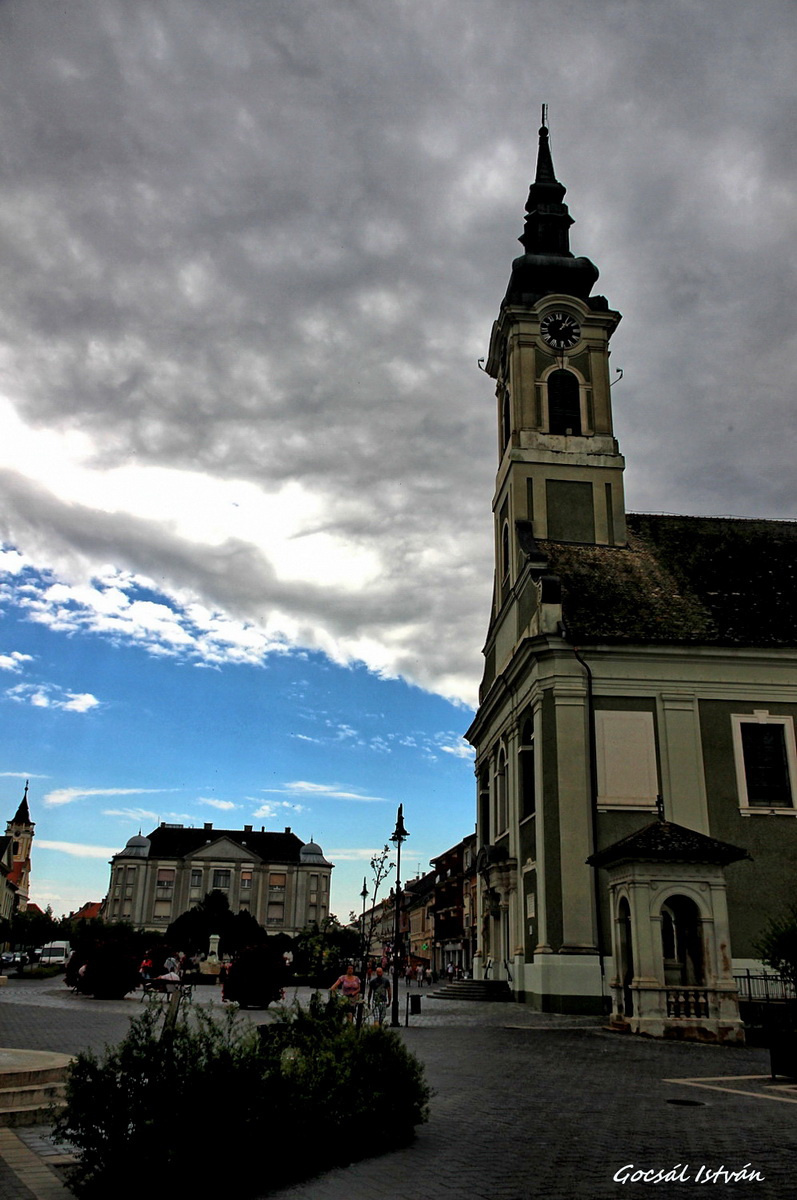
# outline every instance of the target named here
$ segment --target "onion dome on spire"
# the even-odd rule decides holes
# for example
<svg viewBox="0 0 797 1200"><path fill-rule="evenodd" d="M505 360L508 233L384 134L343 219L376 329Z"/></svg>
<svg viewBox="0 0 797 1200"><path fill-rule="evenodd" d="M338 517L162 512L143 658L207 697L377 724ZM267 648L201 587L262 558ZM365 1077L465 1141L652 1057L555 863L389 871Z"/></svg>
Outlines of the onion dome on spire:
<svg viewBox="0 0 797 1200"><path fill-rule="evenodd" d="M533 304L546 294L561 293L587 300L599 274L598 270L590 260L583 257L575 258L569 248L569 228L574 223L563 200L567 188L556 179L550 148L549 137L543 110L543 123L539 130L539 143L535 180L531 185L525 209L526 215L523 233L519 239L527 253L514 261L504 304ZM606 307L605 299L594 297L595 307Z"/></svg>

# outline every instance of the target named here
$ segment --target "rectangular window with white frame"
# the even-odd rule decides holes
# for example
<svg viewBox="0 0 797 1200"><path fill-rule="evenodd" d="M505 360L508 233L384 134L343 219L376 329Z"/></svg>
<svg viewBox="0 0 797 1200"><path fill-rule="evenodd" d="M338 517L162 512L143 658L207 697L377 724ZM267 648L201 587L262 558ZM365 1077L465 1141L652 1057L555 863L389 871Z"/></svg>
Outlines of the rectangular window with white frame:
<svg viewBox="0 0 797 1200"><path fill-rule="evenodd" d="M741 812L784 812L797 813L794 800L797 793L797 749L795 745L794 723L791 716L771 716L767 710L757 710L750 714L732 714L733 739L739 803Z"/></svg>
<svg viewBox="0 0 797 1200"><path fill-rule="evenodd" d="M627 808L648 809L655 808L659 790L653 713L646 711L599 709L595 713L596 759L598 790L597 805L602 808Z"/></svg>

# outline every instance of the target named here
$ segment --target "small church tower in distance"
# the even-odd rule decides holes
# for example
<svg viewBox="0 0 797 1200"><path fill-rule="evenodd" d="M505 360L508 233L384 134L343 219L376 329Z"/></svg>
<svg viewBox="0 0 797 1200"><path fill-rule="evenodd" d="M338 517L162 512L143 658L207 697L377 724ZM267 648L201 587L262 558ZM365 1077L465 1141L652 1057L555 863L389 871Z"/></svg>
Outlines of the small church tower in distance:
<svg viewBox="0 0 797 1200"><path fill-rule="evenodd" d="M32 840L34 836L34 824L31 820L28 803L28 794L29 784L26 780L23 797L13 818L7 823L6 836L13 838L12 851L13 861L9 879L17 887L17 897L16 904L18 911L22 912L26 910L29 896Z"/></svg>

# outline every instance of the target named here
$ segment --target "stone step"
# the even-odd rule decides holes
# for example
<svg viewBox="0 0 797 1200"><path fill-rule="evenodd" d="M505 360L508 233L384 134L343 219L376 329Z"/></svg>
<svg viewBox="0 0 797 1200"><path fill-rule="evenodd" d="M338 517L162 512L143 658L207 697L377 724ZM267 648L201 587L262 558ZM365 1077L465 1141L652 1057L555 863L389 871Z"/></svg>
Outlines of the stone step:
<svg viewBox="0 0 797 1200"><path fill-rule="evenodd" d="M505 1002L513 1000L513 994L506 980L462 980L449 983L430 994L430 998L452 1000L494 1002Z"/></svg>
<svg viewBox="0 0 797 1200"><path fill-rule="evenodd" d="M34 1104L17 1108L6 1112L0 1110L0 1127L32 1126L33 1125L52 1124L58 1111L64 1107L65 1101L61 1098L49 1101L43 1104Z"/></svg>
<svg viewBox="0 0 797 1200"><path fill-rule="evenodd" d="M53 1119L53 1107L60 1108L64 1103L65 1083L70 1057L63 1055L40 1052L2 1049L0 1053L0 1126L15 1126L51 1123Z"/></svg>
<svg viewBox="0 0 797 1200"><path fill-rule="evenodd" d="M37 1084L60 1083L66 1079L67 1070L66 1066L50 1066L52 1067L34 1068L30 1067L6 1070L0 1070L0 1097L6 1091L13 1088Z"/></svg>
<svg viewBox="0 0 797 1200"><path fill-rule="evenodd" d="M0 1090L0 1119L2 1114L18 1108L50 1103L52 1100L62 1098L65 1092L65 1082L50 1082L24 1085Z"/></svg>

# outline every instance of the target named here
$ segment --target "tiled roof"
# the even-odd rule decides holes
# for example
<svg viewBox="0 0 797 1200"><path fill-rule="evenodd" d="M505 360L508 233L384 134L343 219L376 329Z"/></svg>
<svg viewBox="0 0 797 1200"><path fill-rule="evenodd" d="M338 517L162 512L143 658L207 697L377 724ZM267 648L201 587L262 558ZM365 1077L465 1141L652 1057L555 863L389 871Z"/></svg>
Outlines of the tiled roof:
<svg viewBox="0 0 797 1200"><path fill-rule="evenodd" d="M712 838L672 822L656 820L634 833L591 856L587 861L592 865L604 867L624 862L659 862L712 863L724 865L750 856L747 851L731 844Z"/></svg>
<svg viewBox="0 0 797 1200"><path fill-rule="evenodd" d="M536 545L548 558L547 572L561 578L564 626L569 640L577 642L634 642L797 647L797 522L628 514L628 547L622 548L540 541Z"/></svg>
<svg viewBox="0 0 797 1200"><path fill-rule="evenodd" d="M261 831L176 827L160 826L147 835L150 841L149 858L181 858L195 853L209 844L225 838L243 847L255 857L267 862L299 863L303 842L292 832L280 833Z"/></svg>

